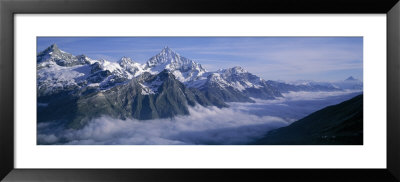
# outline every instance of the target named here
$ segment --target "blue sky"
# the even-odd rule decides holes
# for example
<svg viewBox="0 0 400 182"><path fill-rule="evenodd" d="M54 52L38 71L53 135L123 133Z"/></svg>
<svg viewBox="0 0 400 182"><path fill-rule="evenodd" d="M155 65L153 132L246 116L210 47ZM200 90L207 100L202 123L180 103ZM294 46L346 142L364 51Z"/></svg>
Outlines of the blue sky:
<svg viewBox="0 0 400 182"><path fill-rule="evenodd" d="M227 68L235 66L241 66L250 72L262 77L267 80L284 80L288 81L301 80L330 81L343 80L350 76L363 80L363 37L37 37L37 52L40 52L55 42L60 49L75 55L84 54L93 59L104 59L112 61L118 61L122 56L131 57L135 62L143 63L153 56L160 52L163 47L167 46L174 50L182 56L189 58L203 65L207 70L212 71L222 68Z"/></svg>

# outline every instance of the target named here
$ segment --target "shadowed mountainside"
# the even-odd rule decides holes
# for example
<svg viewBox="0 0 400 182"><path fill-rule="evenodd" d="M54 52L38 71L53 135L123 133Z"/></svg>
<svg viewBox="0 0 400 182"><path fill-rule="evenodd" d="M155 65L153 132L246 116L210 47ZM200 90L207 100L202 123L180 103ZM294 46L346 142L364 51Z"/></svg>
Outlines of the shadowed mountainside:
<svg viewBox="0 0 400 182"><path fill-rule="evenodd" d="M269 132L262 138L250 144L263 145L333 145L337 144L344 145L363 145L363 96L362 94L336 105L330 106L315 112L295 122L288 126L273 130Z"/></svg>

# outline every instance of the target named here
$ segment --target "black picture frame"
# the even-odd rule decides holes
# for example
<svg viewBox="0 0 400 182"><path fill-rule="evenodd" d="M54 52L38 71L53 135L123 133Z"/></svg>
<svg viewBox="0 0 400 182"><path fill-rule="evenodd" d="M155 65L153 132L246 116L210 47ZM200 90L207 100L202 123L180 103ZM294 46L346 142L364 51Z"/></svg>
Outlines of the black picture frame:
<svg viewBox="0 0 400 182"><path fill-rule="evenodd" d="M170 0L166 1L160 0L80 0L0 0L0 101L0 179L7 181L222 181L232 180L253 181L400 181L400 115L399 108L400 100L399 96L400 60L400 3L396 0L381 1L377 0L309 0L298 1L290 0L221 0L217 1L207 0ZM387 169L381 169L14 169L14 15L21 13L66 13L70 14L103 13L226 13L352 13L381 13L387 15Z"/></svg>

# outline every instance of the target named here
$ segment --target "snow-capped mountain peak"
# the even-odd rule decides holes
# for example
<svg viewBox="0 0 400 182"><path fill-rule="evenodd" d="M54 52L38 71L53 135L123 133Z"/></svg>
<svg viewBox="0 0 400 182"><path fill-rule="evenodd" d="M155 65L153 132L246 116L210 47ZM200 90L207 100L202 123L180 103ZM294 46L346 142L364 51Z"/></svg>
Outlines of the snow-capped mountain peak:
<svg viewBox="0 0 400 182"><path fill-rule="evenodd" d="M38 54L37 57L38 69L40 69L44 67L48 67L55 64L61 66L70 67L72 66L86 64L85 60L79 59L75 56L69 53L60 50L56 44L53 44L47 48L43 51Z"/></svg>
<svg viewBox="0 0 400 182"><path fill-rule="evenodd" d="M351 76L346 79L342 81L339 81L332 83L336 86L342 89L358 90L362 90L363 88L363 83L362 81L357 79L352 76Z"/></svg>
<svg viewBox="0 0 400 182"><path fill-rule="evenodd" d="M60 52L57 45L56 44L52 44L52 45L48 47L44 50L39 53L38 52L37 59L37 63L45 61L52 57L52 56L54 53L58 53Z"/></svg>
<svg viewBox="0 0 400 182"><path fill-rule="evenodd" d="M221 69L217 71L212 73L207 77L207 81L203 82L205 84L213 84L223 88L227 88L229 87L241 92L247 89L257 89L265 87L266 85L265 81L261 78L257 76L250 73L243 68L239 66L236 66L231 68L225 69ZM204 86L197 82L196 87L202 87Z"/></svg>
<svg viewBox="0 0 400 182"><path fill-rule="evenodd" d="M76 56L76 57L79 61L80 62L88 64L92 64L96 62L96 61L90 58L83 54L81 55Z"/></svg>
<svg viewBox="0 0 400 182"><path fill-rule="evenodd" d="M231 68L225 69L221 69L216 72L222 73L227 75L240 74L248 73L248 71L243 68L239 66L236 66Z"/></svg>
<svg viewBox="0 0 400 182"><path fill-rule="evenodd" d="M161 52L156 55L148 60L146 64L147 64L148 67L153 67L164 64L172 63L176 63L180 62L181 58L181 56L177 53L168 47L164 47L161 51Z"/></svg>
<svg viewBox="0 0 400 182"><path fill-rule="evenodd" d="M161 53L170 54L175 53L173 54L178 54L176 52L171 49L167 46L166 46L162 49Z"/></svg>
<svg viewBox="0 0 400 182"><path fill-rule="evenodd" d="M127 64L134 63L131 58L127 57L123 56L125 57L123 57L117 62L120 64Z"/></svg>
<svg viewBox="0 0 400 182"><path fill-rule="evenodd" d="M135 77L143 73L144 71L143 67L140 63L134 62L131 58L127 57L122 57L118 62L118 63L122 69L124 69L134 76Z"/></svg>
<svg viewBox="0 0 400 182"><path fill-rule="evenodd" d="M96 60L91 59L85 55L81 55L75 56L69 53L63 51L55 44L53 44L37 55L37 66L38 70L37 74L38 80L39 95L43 95L57 93L65 91L75 91L91 89L96 89L105 90L114 86L125 82L142 73L143 71L142 65L134 62L129 58L124 58L118 62L112 62L104 59Z"/></svg>
<svg viewBox="0 0 400 182"><path fill-rule="evenodd" d="M47 53L60 51L60 50L56 44L53 44L51 45L41 52L42 53Z"/></svg>
<svg viewBox="0 0 400 182"><path fill-rule="evenodd" d="M358 79L356 79L352 76L348 77L345 81L354 81Z"/></svg>
<svg viewBox="0 0 400 182"><path fill-rule="evenodd" d="M39 56L43 56L47 55L52 56L60 56L60 54L69 54L65 52L61 50L60 50L56 44L52 44L52 45L48 47L37 55Z"/></svg>
<svg viewBox="0 0 400 182"><path fill-rule="evenodd" d="M52 45L48 47L48 48L43 51L44 52L55 52L60 51L57 45L58 44L52 44Z"/></svg>
<svg viewBox="0 0 400 182"><path fill-rule="evenodd" d="M148 60L144 67L145 70L150 72L154 74L158 73L166 69L175 75L178 80L182 82L186 82L196 80L200 78L203 74L207 72L201 65L194 61L184 57L180 55L168 47L164 47L161 52L154 56Z"/></svg>

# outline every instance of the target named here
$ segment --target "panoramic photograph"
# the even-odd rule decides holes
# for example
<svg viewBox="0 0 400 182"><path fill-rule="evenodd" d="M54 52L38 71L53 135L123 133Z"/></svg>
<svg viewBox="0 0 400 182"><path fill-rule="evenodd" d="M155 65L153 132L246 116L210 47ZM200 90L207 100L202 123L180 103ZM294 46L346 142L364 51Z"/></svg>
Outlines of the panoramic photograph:
<svg viewBox="0 0 400 182"><path fill-rule="evenodd" d="M363 145L363 37L37 37L37 145Z"/></svg>

